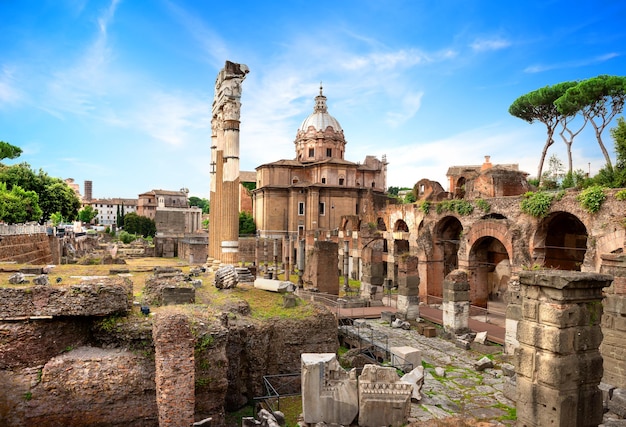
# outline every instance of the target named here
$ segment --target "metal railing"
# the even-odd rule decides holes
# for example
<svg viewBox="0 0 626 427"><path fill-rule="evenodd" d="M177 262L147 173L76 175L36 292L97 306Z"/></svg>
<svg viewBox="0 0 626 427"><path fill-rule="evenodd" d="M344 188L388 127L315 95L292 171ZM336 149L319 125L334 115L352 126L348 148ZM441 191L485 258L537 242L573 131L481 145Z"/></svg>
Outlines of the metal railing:
<svg viewBox="0 0 626 427"><path fill-rule="evenodd" d="M470 318L485 323L493 323L500 324L507 314L504 310L499 310L488 303L487 308L474 305L470 305L469 314ZM443 302L443 298L432 295L427 295L426 300L426 304L430 306L435 305L441 306Z"/></svg>

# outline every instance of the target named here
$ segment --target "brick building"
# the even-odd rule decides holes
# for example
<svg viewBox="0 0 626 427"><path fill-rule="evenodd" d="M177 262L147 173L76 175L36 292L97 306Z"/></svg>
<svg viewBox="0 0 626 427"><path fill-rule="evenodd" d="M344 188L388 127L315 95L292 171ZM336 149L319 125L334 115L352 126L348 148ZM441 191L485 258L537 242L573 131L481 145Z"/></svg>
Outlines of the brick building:
<svg viewBox="0 0 626 427"><path fill-rule="evenodd" d="M344 159L346 142L343 131L338 121L328 113L326 99L320 86L320 93L315 99L314 111L302 123L297 132L295 142L296 158L292 160L281 160L256 167L256 189L252 190L253 213L260 237L277 237L301 235L308 231L336 230L340 227L342 216L362 214L375 209L376 200L385 198L387 164L384 155L382 160L368 155L363 163L354 163Z"/></svg>

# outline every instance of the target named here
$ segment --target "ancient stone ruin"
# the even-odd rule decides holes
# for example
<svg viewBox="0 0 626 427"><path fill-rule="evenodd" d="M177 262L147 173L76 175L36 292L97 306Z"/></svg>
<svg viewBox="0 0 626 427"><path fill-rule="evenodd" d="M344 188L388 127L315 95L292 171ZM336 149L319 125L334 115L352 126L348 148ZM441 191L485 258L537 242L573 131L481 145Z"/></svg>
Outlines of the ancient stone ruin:
<svg viewBox="0 0 626 427"><path fill-rule="evenodd" d="M364 366L362 373L358 377L355 369L346 372L339 364L334 353L318 354L303 353L302 358L302 396L303 416L305 425L312 426L319 423L345 425L350 425L357 419L360 426L401 426L406 424L408 418L413 387L410 383L402 381L394 368L369 364Z"/></svg>

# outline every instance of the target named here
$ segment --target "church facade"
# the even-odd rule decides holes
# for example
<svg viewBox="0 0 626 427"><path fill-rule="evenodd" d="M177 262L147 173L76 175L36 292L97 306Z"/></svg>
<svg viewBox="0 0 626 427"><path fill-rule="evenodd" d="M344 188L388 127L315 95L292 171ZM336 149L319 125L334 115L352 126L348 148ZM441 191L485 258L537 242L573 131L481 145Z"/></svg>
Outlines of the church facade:
<svg viewBox="0 0 626 427"><path fill-rule="evenodd" d="M275 238L303 236L307 233L335 233L342 225L342 216L363 216L385 205L386 173L387 164L384 155L381 161L373 156L367 156L362 164L345 160L346 143L343 130L337 120L329 114L325 97L320 86L320 93L315 99L314 111L302 123L296 133L295 144L296 157L292 160L279 160L256 167L256 188L252 193L254 217L260 237Z"/></svg>

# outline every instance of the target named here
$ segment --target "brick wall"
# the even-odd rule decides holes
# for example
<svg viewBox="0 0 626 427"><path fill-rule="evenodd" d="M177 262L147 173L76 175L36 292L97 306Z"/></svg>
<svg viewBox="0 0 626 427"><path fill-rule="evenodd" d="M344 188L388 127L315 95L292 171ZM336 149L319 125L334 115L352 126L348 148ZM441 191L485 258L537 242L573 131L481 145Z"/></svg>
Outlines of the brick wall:
<svg viewBox="0 0 626 427"><path fill-rule="evenodd" d="M47 234L35 234L33 235L8 235L0 236L0 262L13 261L20 263L43 264L50 264L53 260Z"/></svg>

